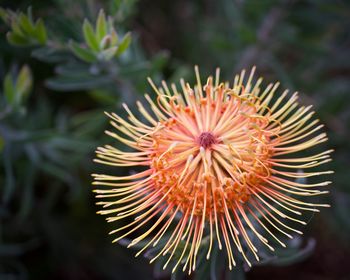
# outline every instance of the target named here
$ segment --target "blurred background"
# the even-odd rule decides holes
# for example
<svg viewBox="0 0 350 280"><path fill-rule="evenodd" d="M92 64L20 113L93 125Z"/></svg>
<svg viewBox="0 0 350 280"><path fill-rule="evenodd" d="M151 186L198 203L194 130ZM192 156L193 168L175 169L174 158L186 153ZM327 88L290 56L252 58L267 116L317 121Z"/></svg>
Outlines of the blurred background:
<svg viewBox="0 0 350 280"><path fill-rule="evenodd" d="M112 238L106 234L112 227L94 212L98 211L92 191L90 174L103 169L92 162L96 146L113 142L102 133L109 125L103 111L112 111L122 114L121 103L126 102L131 106L147 92L152 93L145 77L151 76L157 83L163 79L177 83L180 77L194 81L193 65L198 64L203 76L214 73L216 67L221 67L223 79L232 80L233 75L242 69L257 66L258 74L264 76L265 84L279 80L283 88L300 91L303 104L313 104L319 118L324 124L330 140L324 146L335 149L329 168L337 172L332 177L331 194L325 199L332 207L311 218L302 238L297 238L281 258L254 267L245 274L246 279L305 279L312 280L349 279L350 275L350 183L349 167L350 158L350 2L337 0L274 1L270 0L179 0L173 1L151 0L2 0L0 14L0 238L0 279L170 279L170 275L162 271L157 265L151 266L145 258L133 258L133 251L117 244L111 244ZM244 279L243 274L222 272L216 279ZM209 275L198 273L188 279L206 279Z"/></svg>

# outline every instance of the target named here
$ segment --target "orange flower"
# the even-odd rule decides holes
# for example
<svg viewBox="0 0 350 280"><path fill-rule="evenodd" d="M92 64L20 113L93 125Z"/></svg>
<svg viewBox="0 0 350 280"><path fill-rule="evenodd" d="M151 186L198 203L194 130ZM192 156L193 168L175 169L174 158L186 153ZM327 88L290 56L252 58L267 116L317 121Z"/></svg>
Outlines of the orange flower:
<svg viewBox="0 0 350 280"><path fill-rule="evenodd" d="M298 106L296 92L288 99L288 90L274 98L279 83L268 85L264 90L260 90L261 78L253 83L254 67L245 82L245 71L235 77L233 85L219 82L219 69L215 78L209 77L205 86L202 86L197 67L195 67L197 82L193 89L181 79L181 91L173 83L170 90L165 81L159 89L149 80L157 96L157 104L148 95L144 95L152 111L148 112L141 102L136 102L140 113L139 119L123 104L128 114L128 121L113 113L108 115L117 133L108 131L106 133L135 151L123 151L111 146L97 148L97 162L112 166L144 166L144 171L126 176L118 176L94 174L94 184L101 187L95 191L97 199L104 199L99 203L104 208L99 214L110 215L106 221L111 222L124 219L130 222L110 233L119 234L115 241L137 234L128 246L132 246L147 238L147 242L137 255L149 248L158 244L161 239L166 239L153 261L162 255L168 255L164 268L173 260L173 272L180 265L190 273L195 270L199 250L205 246L208 260L215 241L220 249L225 245L230 270L236 263L234 251L239 252L250 267L251 262L248 258L247 250L259 260L258 251L252 239L252 235L269 249L274 250L268 239L273 239L285 248L285 244L272 232L276 231L292 239L291 232L302 233L287 224L288 220L302 224L307 224L296 217L302 215L301 211L320 212L315 208L330 206L326 204L317 204L303 201L305 197L329 193L316 188L328 185L329 181L309 184L300 179L328 173L332 171L312 171L313 168L329 161L331 150L308 156L299 156L294 153L308 149L327 140L326 133L317 133L322 127L317 120L312 120L314 112L310 111L311 107ZM310 172L301 171L312 168ZM135 217L131 222L129 217Z"/></svg>

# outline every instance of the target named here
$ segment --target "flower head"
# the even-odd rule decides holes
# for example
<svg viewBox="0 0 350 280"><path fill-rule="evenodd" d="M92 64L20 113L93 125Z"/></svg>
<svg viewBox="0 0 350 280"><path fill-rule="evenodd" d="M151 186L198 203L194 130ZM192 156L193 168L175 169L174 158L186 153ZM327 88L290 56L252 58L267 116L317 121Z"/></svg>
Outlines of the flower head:
<svg viewBox="0 0 350 280"><path fill-rule="evenodd" d="M113 230L110 234L118 234L115 241L136 235L128 246L147 240L137 255L165 239L151 262L163 255L167 257L164 268L173 260L173 272L179 265L190 272L195 270L198 252L205 249L207 258L211 255L213 243L226 250L229 268L236 265L237 251L247 264L251 265L250 255L259 260L256 243L259 242L273 251L272 240L286 247L274 231L291 238L291 232L301 233L287 224L288 220L298 223L305 224L300 217L303 211L319 212L317 208L330 206L303 201L305 197L328 193L316 188L326 186L331 182L309 183L299 179L330 173L330 171L313 171L315 167L329 161L331 150L302 157L296 153L306 150L327 140L326 133L317 133L322 127L317 120L312 120L313 114L310 107L298 106L296 93L288 98L288 91L276 95L278 83L268 85L263 91L260 87L262 79L253 82L254 68L245 80L245 70L235 77L233 85L219 82L219 69L203 86L196 66L197 83L193 88L181 79L181 90L172 84L170 89L164 81L159 89L149 80L157 95L156 102L146 95L150 110L146 109L141 102L137 102L139 116L134 115L124 103L124 107L128 114L128 121L113 113L108 115L116 132L105 132L134 151L123 151L111 146L98 148L96 162L118 167L143 166L143 171L125 176L94 174L97 197L104 209L98 213L110 216L106 219L110 222L124 219L128 221L126 225Z"/></svg>

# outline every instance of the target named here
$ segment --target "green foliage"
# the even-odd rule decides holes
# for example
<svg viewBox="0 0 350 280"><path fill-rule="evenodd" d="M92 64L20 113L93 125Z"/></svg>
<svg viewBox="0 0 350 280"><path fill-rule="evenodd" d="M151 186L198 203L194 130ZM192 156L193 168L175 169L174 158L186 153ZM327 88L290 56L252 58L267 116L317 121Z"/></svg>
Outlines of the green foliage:
<svg viewBox="0 0 350 280"><path fill-rule="evenodd" d="M47 34L45 26L42 19L38 19L34 23L31 8L28 8L27 14L20 12L16 13L8 9L6 10L0 7L0 16L3 20L11 29L7 34L7 38L10 44L17 46L45 45L47 41Z"/></svg>
<svg viewBox="0 0 350 280"><path fill-rule="evenodd" d="M127 50L131 42L131 37L130 33L125 34L123 38L119 42L119 38L113 26L113 20L110 16L107 21L104 11L100 10L95 27L94 29L92 25L86 18L84 21L82 28L86 45L85 47L81 46L77 43L73 41L70 41L70 46L75 55L85 62L94 62L99 60L102 61L108 61L115 57L120 55Z"/></svg>

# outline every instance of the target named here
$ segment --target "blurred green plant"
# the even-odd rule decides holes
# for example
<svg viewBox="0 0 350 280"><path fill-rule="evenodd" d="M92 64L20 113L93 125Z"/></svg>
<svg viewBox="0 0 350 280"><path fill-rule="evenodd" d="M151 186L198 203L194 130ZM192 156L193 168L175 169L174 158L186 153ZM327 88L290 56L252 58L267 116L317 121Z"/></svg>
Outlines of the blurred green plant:
<svg viewBox="0 0 350 280"><path fill-rule="evenodd" d="M7 9L0 8L0 16L3 20L11 29L7 34L7 38L10 43L14 45L21 46L41 45L45 45L47 41L47 35L45 26L42 19L38 19L38 20L34 22L32 14L32 9L28 7L27 14L20 12L17 13Z"/></svg>
<svg viewBox="0 0 350 280"><path fill-rule="evenodd" d="M91 24L87 19L84 20L83 29L84 38L86 43L87 47L82 47L77 43L73 41L70 41L70 46L75 55L81 59L86 62L94 62L98 60L107 61L111 60L113 57L121 55L129 46L131 42L131 37L130 33L125 34L120 42L117 34L113 26L113 20L110 16L107 21L104 11L100 10L97 20L95 30Z"/></svg>
<svg viewBox="0 0 350 280"><path fill-rule="evenodd" d="M54 273L55 269L60 267L64 270L68 262L77 263L82 262L81 258L83 247L72 254L72 246L65 246L74 237L78 243L83 227L87 233L93 229L85 226L92 220L98 224L91 202L87 202L91 195L89 172L93 150L97 145L97 139L101 139L106 121L102 111L118 109L117 101L123 98L120 92L127 87L127 97L137 92L135 82L139 77L132 74L131 66L128 78L107 72L121 68L119 57L129 50L131 39L129 32L119 40L113 25L112 17L106 17L103 11L99 13L96 32L91 33L91 24L86 20L83 26L88 49L94 39L99 41L99 47L92 50L96 59L89 61L76 60L72 40L68 36L61 41L50 28L46 29L41 18L33 22L31 9L25 14L7 9L0 9L1 17L10 30L7 36L8 43L15 46L26 47L21 52L27 61L35 65L34 75L27 64L18 70L18 49L7 49L3 57L11 57L7 67L0 62L0 73L3 79L0 99L0 278L13 277L25 278L29 275L42 275L45 279L48 273ZM45 87L42 80L52 76L52 64L56 68L57 77L49 80L46 86L66 91L88 89L82 103L73 95L59 97ZM147 63L141 51L135 46L138 59L130 55L125 61L129 64L145 64L137 69L137 75L147 76L151 67ZM50 247L44 254L45 258L31 259L36 265L27 267L22 263L27 253L39 251L46 246ZM87 246L99 251L111 246L107 240L99 240L93 238ZM101 268L100 274L109 277L118 273L118 268L112 268L106 264L100 264ZM44 263L54 269L50 272L45 270L36 271ZM110 260L122 259L120 253L112 251ZM67 224L76 224L80 229L75 236L75 229ZM119 269L125 269L129 266L121 261ZM63 216L66 216L63 228L60 224ZM37 83L33 84L33 76L38 75ZM4 75L6 68L14 69ZM36 62L31 56L45 63ZM73 17L77 25L82 23ZM57 212L56 207L66 209ZM133 274L142 273L142 269ZM102 223L99 227L104 232ZM92 109L84 109L84 105ZM100 243L105 244L99 249ZM81 37L78 32L75 37ZM62 260L62 255L68 256ZM96 103L100 106L97 110ZM73 273L69 271L63 273Z"/></svg>

